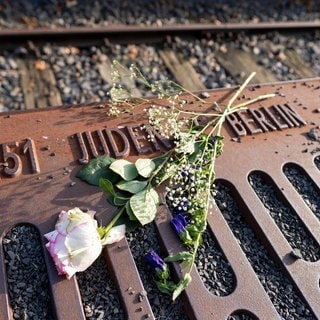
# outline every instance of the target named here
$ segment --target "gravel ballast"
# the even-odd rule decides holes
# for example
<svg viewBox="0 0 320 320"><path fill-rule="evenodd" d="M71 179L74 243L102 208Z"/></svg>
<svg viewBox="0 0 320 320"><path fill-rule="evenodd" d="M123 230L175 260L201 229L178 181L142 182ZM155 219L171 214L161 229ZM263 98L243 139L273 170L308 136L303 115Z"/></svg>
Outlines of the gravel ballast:
<svg viewBox="0 0 320 320"><path fill-rule="evenodd" d="M51 320L55 319L51 302L49 285L47 273L43 255L39 232L35 227L26 224L13 227L2 240L2 245L4 252L10 303L13 311L13 318L17 320L29 320L27 319L42 320L44 319Z"/></svg>
<svg viewBox="0 0 320 320"><path fill-rule="evenodd" d="M111 77L104 74L114 59L128 68L131 64L136 64L150 83L165 80L177 81L172 73L168 70L159 54L160 50L172 50L183 59L189 61L199 76L206 89L211 89L235 86L244 78L242 74L231 75L219 61L219 56L223 55L226 50L235 49L249 53L257 60L257 64L270 72L280 81L294 80L301 78L293 68L287 65L286 50L292 50L298 53L304 63L308 64L316 76L320 76L319 58L320 48L320 39L317 33L310 33L299 35L286 35L273 32L265 34L210 35L204 38L189 40L176 37L161 44L132 44L124 45L109 43L99 46L93 46L85 48L58 46L47 44L37 49L37 54L30 48L19 47L15 50L0 50L0 74L2 78L0 89L0 112L15 110L22 110L26 108L21 84L21 71L19 67L19 60L26 61L31 59L45 63L54 73L57 88L63 105L105 101L109 99L108 92L113 85ZM150 96L150 91L140 84L135 83L142 96ZM251 71L255 71L254 64Z"/></svg>
<svg viewBox="0 0 320 320"><path fill-rule="evenodd" d="M214 2L206 0L196 1L192 0L180 1L167 0L163 1L138 0L133 2L129 1L118 1L114 0L105 2L82 0L30 0L28 1L18 1L14 3L3 1L0 14L0 27L5 28L33 28L46 27L51 28L77 26L104 26L112 24L141 25L156 25L199 22L217 24L227 22L245 22L288 21L306 20L313 21L320 18L320 7L318 1L296 1L292 0L280 1L253 1L219 0Z"/></svg>
<svg viewBox="0 0 320 320"><path fill-rule="evenodd" d="M217 204L220 209L238 241L247 258L251 264L261 283L276 309L282 318L290 320L301 319L316 319L300 296L294 285L291 281L276 264L253 230L249 223L250 221L244 218L244 214L239 210L239 206L235 200L235 194L224 184L217 182L216 187L217 192L215 198Z"/></svg>
<svg viewBox="0 0 320 320"><path fill-rule="evenodd" d="M87 320L117 319L120 320L125 319L125 315L121 305L117 290L110 276L104 259L101 255L86 271L77 274L77 279L82 299L84 312Z"/></svg>
<svg viewBox="0 0 320 320"><path fill-rule="evenodd" d="M320 256L320 248L316 240L312 236L302 221L292 208L292 207L287 204L285 200L280 197L275 185L270 181L267 176L261 173L251 173L249 176L249 181L252 187L264 205L268 213L273 219L293 249L301 254L301 256L304 260L312 262L319 260Z"/></svg>

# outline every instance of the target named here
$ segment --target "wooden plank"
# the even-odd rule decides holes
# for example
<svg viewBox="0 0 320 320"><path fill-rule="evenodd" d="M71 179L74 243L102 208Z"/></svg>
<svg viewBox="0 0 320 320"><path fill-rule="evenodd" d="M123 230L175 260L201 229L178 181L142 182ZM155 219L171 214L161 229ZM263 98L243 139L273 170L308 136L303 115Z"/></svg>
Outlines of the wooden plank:
<svg viewBox="0 0 320 320"><path fill-rule="evenodd" d="M106 57L105 58L103 61L99 61L97 64L97 67L100 75L104 82L111 85L112 83L112 79L111 75L112 71L111 64L110 60Z"/></svg>
<svg viewBox="0 0 320 320"><path fill-rule="evenodd" d="M185 88L191 91L204 90L206 89L199 76L189 61L182 58L172 50L160 50L159 53L167 67L173 74L176 79L176 82L183 86Z"/></svg>
<svg viewBox="0 0 320 320"><path fill-rule="evenodd" d="M54 74L53 70L46 63L47 67L47 68L41 71L40 70L41 75L41 79L46 83L46 87L45 87L48 104L48 106L60 106L62 105L62 101L60 93L57 87L57 83Z"/></svg>
<svg viewBox="0 0 320 320"><path fill-rule="evenodd" d="M35 84L34 80L31 76L28 70L27 62L24 60L19 59L17 62L19 70L20 76L20 80L23 93L24 96L25 106L26 109L34 109L35 107L35 100L34 93L33 89Z"/></svg>
<svg viewBox="0 0 320 320"><path fill-rule="evenodd" d="M131 76L129 72L124 69L126 68L118 68L121 78L121 82L124 87L130 92L132 97L142 97L142 93L141 92L137 87L134 80ZM111 75L112 73L112 63L106 55L103 60L104 61L100 61L97 65L98 70L101 77L105 82L111 85L114 82Z"/></svg>
<svg viewBox="0 0 320 320"><path fill-rule="evenodd" d="M239 84L243 83L249 74L256 71L256 75L253 80L256 83L265 83L278 81L275 75L269 70L257 64L256 57L251 53L242 51L238 49L228 48L226 52L220 52L217 56L218 61Z"/></svg>
<svg viewBox="0 0 320 320"><path fill-rule="evenodd" d="M20 59L18 62L21 78L21 84L24 96L25 101L26 109L40 108L50 106L58 106L62 105L62 101L60 93L56 85L56 80L53 72L50 67L45 61L37 60L31 58L24 60Z"/></svg>
<svg viewBox="0 0 320 320"><path fill-rule="evenodd" d="M283 62L286 65L290 68L294 69L295 73L301 78L313 78L317 76L317 75L311 68L308 64L308 63L304 61L296 51L292 49L286 49L285 52L285 58Z"/></svg>
<svg viewBox="0 0 320 320"><path fill-rule="evenodd" d="M41 65L41 69L46 67L45 63L40 63L39 59L35 61L31 60L28 63L29 71L32 75L35 80L34 92L35 96L36 108L40 108L48 106L46 96L46 89L45 82L40 80L42 80L41 71L37 69L37 65Z"/></svg>

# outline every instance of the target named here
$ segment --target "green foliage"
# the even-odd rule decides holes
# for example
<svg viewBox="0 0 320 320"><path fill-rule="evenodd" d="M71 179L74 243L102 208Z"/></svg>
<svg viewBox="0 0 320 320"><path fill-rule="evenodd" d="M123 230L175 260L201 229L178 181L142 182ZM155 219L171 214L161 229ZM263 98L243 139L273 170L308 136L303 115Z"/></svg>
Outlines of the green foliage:
<svg viewBox="0 0 320 320"><path fill-rule="evenodd" d="M130 201L127 201L126 204L126 206L125 206L127 214L129 218L129 220L134 221L138 221L137 217L135 216L130 204Z"/></svg>
<svg viewBox="0 0 320 320"><path fill-rule="evenodd" d="M123 159L116 160L110 157L100 157L95 159L91 160L89 164L79 171L78 177L89 183L99 186L102 191L109 196L109 202L115 206L123 209L126 215L121 214L121 221L131 230L140 225L144 225L154 220L159 204L159 195L151 186L151 178L154 172L157 168L156 165L162 163L163 159L159 158L155 161L148 159L138 159L135 164Z"/></svg>
<svg viewBox="0 0 320 320"><path fill-rule="evenodd" d="M171 255L165 258L164 261L167 262L187 261L190 261L193 257L193 256L190 252L186 251L182 251L180 252L179 252L175 255L171 256Z"/></svg>
<svg viewBox="0 0 320 320"><path fill-rule="evenodd" d="M186 273L183 280L180 281L176 287L172 294L172 299L173 301L180 295L182 291L186 290L185 289L189 284L192 280L190 273Z"/></svg>
<svg viewBox="0 0 320 320"><path fill-rule="evenodd" d="M108 179L112 182L116 182L117 177L112 175L112 171L109 168L110 164L116 160L112 158L107 156L103 156L91 160L88 164L79 171L76 176L82 180L92 185L99 186L99 182L100 178L104 178Z"/></svg>
<svg viewBox="0 0 320 320"><path fill-rule="evenodd" d="M159 203L159 195L155 190L151 188L152 189L145 189L134 195L130 198L130 206L135 216L139 221L143 225L144 225L153 221L156 215L157 210Z"/></svg>
<svg viewBox="0 0 320 320"><path fill-rule="evenodd" d="M118 174L121 178L127 181L133 180L134 179L138 176L138 172L136 166L132 163L128 161L123 159L120 159L113 162L112 162L109 168L114 172Z"/></svg>
<svg viewBox="0 0 320 320"><path fill-rule="evenodd" d="M130 181L122 181L120 182L116 185L118 189L125 191L127 191L133 194L137 193L145 189L148 183L149 182L145 181L132 180Z"/></svg>
<svg viewBox="0 0 320 320"><path fill-rule="evenodd" d="M104 193L109 194L115 197L116 197L116 193L114 189L113 184L107 179L100 179L99 182L99 186L100 188Z"/></svg>
<svg viewBox="0 0 320 320"><path fill-rule="evenodd" d="M140 175L145 178L149 178L153 172L155 170L156 166L153 160L149 159L145 159L139 158L135 163L135 165L139 174Z"/></svg>

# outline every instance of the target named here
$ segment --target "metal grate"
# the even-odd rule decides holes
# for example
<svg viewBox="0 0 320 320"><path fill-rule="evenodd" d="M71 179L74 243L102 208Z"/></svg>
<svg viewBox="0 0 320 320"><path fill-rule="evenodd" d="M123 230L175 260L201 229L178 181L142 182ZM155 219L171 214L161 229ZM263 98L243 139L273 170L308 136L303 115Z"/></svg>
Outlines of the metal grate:
<svg viewBox="0 0 320 320"><path fill-rule="evenodd" d="M231 284L224 295L204 285L203 275L214 271L211 265L193 272L193 280L183 296L185 311L190 319L276 319L280 318L291 319L293 314L298 314L307 319L320 319L319 262L320 227L319 220L320 178L319 163L320 149L318 132L320 121L318 101L320 93L320 79L249 87L242 96L243 100L266 93L277 93L276 97L259 103L228 118L224 127L225 151L217 161L217 185L216 202L208 217L207 243L212 240L223 255L221 260L228 265ZM108 206L98 190L79 181L75 176L80 166L91 158L104 154L134 159L138 156L153 156L161 149L170 148L170 143L160 137L154 142L149 142L140 130L140 125L143 121L142 109L119 118L107 118L101 105L92 104L69 107L3 114L0 118L0 189L1 218L0 227L1 242L13 226L26 222L36 227L41 235L53 229L58 213L63 209L76 206L94 208L99 214L98 219L107 223L114 209ZM152 307L147 297L141 298L144 288L127 240L105 248L104 254L109 274L114 280L127 319L154 318ZM56 319L86 319L76 279L68 280L58 276L46 252L45 259ZM160 206L155 225L163 251L172 253L179 249L180 244L169 225L169 212L165 206ZM7 275L4 262L5 256L2 248L0 252L0 319L9 319L12 315L7 287ZM223 102L230 96L231 90L216 90L210 92L209 100ZM272 285L286 291L287 301L269 290ZM289 310L296 307L292 300L299 301L299 311ZM271 204L264 200L272 198L276 199ZM289 220L296 221L296 228ZM210 259L204 263L210 264ZM189 102L194 98L188 97Z"/></svg>

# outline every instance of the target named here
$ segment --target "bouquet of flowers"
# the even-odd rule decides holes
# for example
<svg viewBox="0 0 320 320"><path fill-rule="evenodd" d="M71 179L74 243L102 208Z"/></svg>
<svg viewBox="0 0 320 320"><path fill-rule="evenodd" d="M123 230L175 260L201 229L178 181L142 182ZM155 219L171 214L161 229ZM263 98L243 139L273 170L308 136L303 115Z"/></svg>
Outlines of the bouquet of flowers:
<svg viewBox="0 0 320 320"><path fill-rule="evenodd" d="M250 104L274 96L271 94L258 97L239 104L234 104L238 97L254 76L253 74L239 87L226 105L214 105L216 112L205 113L189 110L183 92L191 95L200 106L208 102L171 81L149 83L136 66L125 69L129 76L142 83L160 98L168 102L167 108L141 98L132 97L129 90L119 84L121 79L119 69L124 67L116 62L113 64L115 84L110 91L111 100L108 112L109 116L118 116L122 113L144 103L149 125L154 133L159 133L172 141L175 147L154 159L140 158L133 163L124 159L115 159L106 156L94 159L78 173L78 177L90 183L93 175L102 191L108 195L111 203L119 209L107 226L98 226L93 211L84 212L77 208L61 212L54 231L44 235L48 240L47 247L60 274L64 274L69 278L78 271L82 271L89 267L100 254L103 246L119 241L125 236L126 224L136 227L150 223L155 219L160 200L157 188L164 183L166 187L166 204L170 211L172 228L184 246L184 250L174 255L163 259L152 249L145 256L151 267L156 284L161 291L170 295L174 301L191 281L191 273L199 246L207 224L207 214L213 198L216 158L223 152L223 137L221 133L222 125L228 115L245 108ZM184 276L177 284L171 278L168 263L180 261ZM206 118L205 124L199 125L199 118ZM127 223L119 224L120 218ZM151 133L148 139L155 139Z"/></svg>

